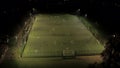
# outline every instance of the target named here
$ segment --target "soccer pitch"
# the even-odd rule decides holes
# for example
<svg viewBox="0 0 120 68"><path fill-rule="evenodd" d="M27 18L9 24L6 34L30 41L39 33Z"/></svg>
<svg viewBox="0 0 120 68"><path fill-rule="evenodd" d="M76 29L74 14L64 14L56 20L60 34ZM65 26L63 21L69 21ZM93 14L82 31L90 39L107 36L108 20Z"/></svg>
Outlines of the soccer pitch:
<svg viewBox="0 0 120 68"><path fill-rule="evenodd" d="M97 40L92 34L84 25L78 17L73 15L65 14L61 15L57 14L48 14L50 15L44 14L40 14L35 16L36 18L34 22L30 33L29 36L27 43L25 46L24 50L22 54L22 57L56 57L54 56L58 57L63 55L63 50L65 50L67 49L75 51L75 55L77 56L82 55L89 55L100 54L103 50L104 48Z"/></svg>

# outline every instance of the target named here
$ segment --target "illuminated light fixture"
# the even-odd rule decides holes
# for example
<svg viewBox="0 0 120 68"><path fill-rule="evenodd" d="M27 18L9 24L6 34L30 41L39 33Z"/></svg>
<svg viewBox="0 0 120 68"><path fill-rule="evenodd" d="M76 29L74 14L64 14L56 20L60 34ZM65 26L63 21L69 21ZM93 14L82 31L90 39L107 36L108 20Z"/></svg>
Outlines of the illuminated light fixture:
<svg viewBox="0 0 120 68"><path fill-rule="evenodd" d="M89 15L85 14L85 18L86 17Z"/></svg>

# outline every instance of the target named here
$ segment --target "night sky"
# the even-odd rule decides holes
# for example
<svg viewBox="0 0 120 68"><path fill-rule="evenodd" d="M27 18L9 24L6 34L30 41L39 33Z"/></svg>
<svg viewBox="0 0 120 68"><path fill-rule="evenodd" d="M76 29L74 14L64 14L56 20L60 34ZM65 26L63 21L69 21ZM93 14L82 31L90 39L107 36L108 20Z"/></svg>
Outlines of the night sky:
<svg viewBox="0 0 120 68"><path fill-rule="evenodd" d="M1 19L0 26L0 34L13 34L14 30L19 26L22 26L22 21L24 21L24 19L28 17L29 13L33 11L31 10L34 8L40 13L68 13L73 14L75 13L77 9L81 9L80 15L83 16L86 14L88 15L88 19L94 22L96 22L96 21L107 31L112 34L113 33L119 32L120 13L120 1L118 0L0 0L0 21Z"/></svg>

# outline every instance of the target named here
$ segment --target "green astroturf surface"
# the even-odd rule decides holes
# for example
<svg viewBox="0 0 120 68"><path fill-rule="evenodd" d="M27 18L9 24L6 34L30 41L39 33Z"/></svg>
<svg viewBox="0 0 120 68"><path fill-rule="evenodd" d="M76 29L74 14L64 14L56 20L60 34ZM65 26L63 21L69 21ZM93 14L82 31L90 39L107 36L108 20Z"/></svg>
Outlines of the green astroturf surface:
<svg viewBox="0 0 120 68"><path fill-rule="evenodd" d="M77 16L67 14L61 15L53 14L55 15L51 15L43 14L39 15L41 14L37 15L35 21L34 20L33 25L30 33L29 36L27 43L25 46L22 56L23 57L41 57L58 56L62 56L62 54L63 50L68 49L75 51L76 55L87 55L100 54L104 48L103 47L92 34L84 25Z"/></svg>

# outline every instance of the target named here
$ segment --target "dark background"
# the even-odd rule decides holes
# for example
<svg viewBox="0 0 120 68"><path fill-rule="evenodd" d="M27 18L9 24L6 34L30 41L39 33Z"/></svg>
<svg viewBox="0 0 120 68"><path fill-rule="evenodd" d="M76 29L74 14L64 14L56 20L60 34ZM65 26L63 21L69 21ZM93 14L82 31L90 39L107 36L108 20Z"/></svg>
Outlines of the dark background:
<svg viewBox="0 0 120 68"><path fill-rule="evenodd" d="M0 31L0 35L4 35L6 34L11 35L13 34L16 27L21 26L23 25L22 21L29 16L29 13L36 13L31 10L34 8L37 10L37 13L66 13L75 14L75 12L79 9L81 9L79 15L84 16L86 14L89 16L87 17L90 21L95 22L97 21L100 26L107 32L110 34L119 33L120 13L120 1L118 0L0 0Z"/></svg>

